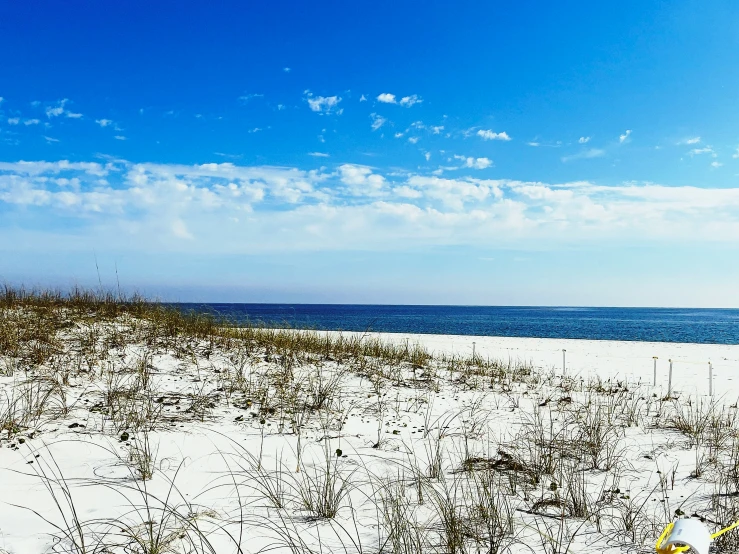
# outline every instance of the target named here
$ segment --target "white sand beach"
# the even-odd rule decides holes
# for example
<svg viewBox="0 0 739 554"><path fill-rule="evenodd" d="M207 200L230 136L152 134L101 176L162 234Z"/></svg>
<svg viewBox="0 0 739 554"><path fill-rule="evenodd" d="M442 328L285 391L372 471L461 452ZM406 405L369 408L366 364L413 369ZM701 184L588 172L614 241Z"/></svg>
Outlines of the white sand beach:
<svg viewBox="0 0 739 554"><path fill-rule="evenodd" d="M680 514L697 514L714 530L736 512L716 500L735 486L721 476L735 459L737 430L736 389L739 346L488 337L388 334L363 335L363 343L399 345L395 353L425 347L434 357L350 355L336 345L339 333L314 333L318 340L333 339L325 352L286 351L286 332L243 339L189 339L130 321L113 325L81 322L60 334L65 341L53 356L32 369L23 370L16 359L2 358L0 416L6 422L0 440L0 552L10 554L61 552L230 552L540 552L547 554L648 550L667 523ZM708 361L714 364L716 403L708 397ZM668 360L673 359L673 398L666 398ZM651 387L653 356L658 356L658 387ZM464 522L464 533L457 535L446 517ZM398 533L415 546L401 550ZM562 349L566 350L565 378L562 374ZM47 394L46 406L39 405L38 394Z"/></svg>
<svg viewBox="0 0 739 554"><path fill-rule="evenodd" d="M526 361L543 370L551 369L561 375L563 368L563 350L567 350L564 357L565 369L570 375L587 379L596 376L602 379L626 379L630 383L652 384L654 372L654 357L657 357L657 382L659 386L667 387L670 359L673 363L673 386L678 390L700 394L708 394L709 368L708 363L713 364L714 392L718 394L739 394L739 345L651 342L540 338L375 333L380 338L398 343L408 342L421 344L432 352L465 356L472 355L474 342L475 354L485 357Z"/></svg>

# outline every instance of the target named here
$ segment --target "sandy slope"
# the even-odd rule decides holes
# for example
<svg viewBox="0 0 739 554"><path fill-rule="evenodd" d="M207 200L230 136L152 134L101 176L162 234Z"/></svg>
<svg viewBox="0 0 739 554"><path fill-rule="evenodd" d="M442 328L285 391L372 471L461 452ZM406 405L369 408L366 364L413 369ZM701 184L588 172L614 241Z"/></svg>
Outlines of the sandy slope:
<svg viewBox="0 0 739 554"><path fill-rule="evenodd" d="M657 384L666 388L669 374L669 360L673 360L673 386L675 390L704 395L708 393L709 361L713 367L715 395L739 395L739 345L562 339L415 334L385 333L367 333L397 343L417 343L436 353L454 354L464 356L471 356L474 348L476 354L485 357L528 361L542 369L551 369L562 374L564 348L566 369L569 375L587 378L596 375L603 379L628 379L629 383L652 385L654 370L654 356L658 357L657 364Z"/></svg>
<svg viewBox="0 0 739 554"><path fill-rule="evenodd" d="M0 450L0 552L23 554L52 551L54 525L66 525L36 471L63 474L70 484L77 511L84 522L99 518L132 518L132 526L141 531L147 516L141 514L141 486L160 498L166 495L173 478L177 486L176 503L188 510L204 529L216 530L250 513L250 525L231 528L244 552L257 552L276 541L273 526L292 530L316 552L350 552L358 540L368 553L381 542L381 510L378 483L391 478L416 458L421 466L429 465L434 434L443 428L444 473L453 477L467 448L480 457L496 457L499 448L525 448L519 434L535 412L553 419L557 403L566 395L586 399L588 392L563 392L556 378L498 393L441 380L437 390L387 385L377 397L368 381L356 375L346 376L336 402L309 421L303 432L304 470L297 474L297 436L281 425L276 416L267 416L263 424L234 399L216 402L203 421L194 421L166 399L183 398L204 387L217 392L228 365L217 353L188 361L160 351L150 359L155 371L155 388L164 400L166 423L148 437L157 448L156 472L152 481L137 481L126 462L136 439L118 442L116 434L104 430L104 420L88 409L101 390L81 380L71 385L70 398L76 402L69 415L45 423L32 439L4 441ZM674 390L704 396L707 390L707 361L713 361L718 394L735 398L739 361L739 346L453 336L381 334L387 340L422 344L437 353L471 355L474 341L476 354L485 357L530 361L545 373L561 373L562 349L566 349L567 373L587 380L591 376L651 384L653 356L658 356L659 388L636 389L635 402L641 394L646 406L665 391L668 358L674 359ZM619 431L618 448L626 463L614 474L599 469L587 474L594 497L618 485L621 497L612 497L617 505L645 498L650 521L662 521L667 503L689 510L706 510L713 477L692 479L696 452L673 431L657 430L646 420ZM325 453L349 478L350 489L335 520L315 523L296 499L279 511L255 495L242 497L241 507L229 471L246 462L244 452L263 458L262 466L272 471L282 468L292 488L322 466ZM589 524L574 538L573 551L631 551L635 547L614 531L599 533ZM516 511L519 520L512 552L544 551L535 523L551 521ZM538 483L514 504L521 509L529 509L531 497L551 498L550 483ZM235 552L234 541L215 531L210 537L219 553ZM675 483L667 501L657 488L661 478L672 471ZM0 378L0 394L8 395L18 384L18 378ZM420 520L432 518L429 501L413 511ZM245 491L255 480L243 473L237 479ZM140 346L121 354L130 358L141 354ZM348 457L334 458L338 448ZM291 551L283 543L277 552ZM255 360L257 370L267 365ZM412 485L406 495L414 498Z"/></svg>

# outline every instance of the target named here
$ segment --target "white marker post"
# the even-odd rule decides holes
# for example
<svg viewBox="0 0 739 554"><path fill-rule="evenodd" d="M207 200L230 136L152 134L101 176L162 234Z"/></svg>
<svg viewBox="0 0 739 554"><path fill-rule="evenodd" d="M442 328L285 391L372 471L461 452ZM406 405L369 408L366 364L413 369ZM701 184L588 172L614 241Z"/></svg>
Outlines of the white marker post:
<svg viewBox="0 0 739 554"><path fill-rule="evenodd" d="M653 386L657 386L657 361L658 357L657 356L653 356L654 363L653 366Z"/></svg>
<svg viewBox="0 0 739 554"><path fill-rule="evenodd" d="M672 359L669 359L669 366L668 387L668 392L667 397L669 398L671 397L672 383L673 363Z"/></svg>
<svg viewBox="0 0 739 554"><path fill-rule="evenodd" d="M562 349L563 355L563 378L566 374L566 349Z"/></svg>
<svg viewBox="0 0 739 554"><path fill-rule="evenodd" d="M713 396L713 373L712 364L709 360L708 364L709 372L709 396Z"/></svg>
<svg viewBox="0 0 739 554"><path fill-rule="evenodd" d="M474 363L476 355L475 352L476 348L475 347L476 344L473 340L472 346L473 354L472 352L473 363Z"/></svg>

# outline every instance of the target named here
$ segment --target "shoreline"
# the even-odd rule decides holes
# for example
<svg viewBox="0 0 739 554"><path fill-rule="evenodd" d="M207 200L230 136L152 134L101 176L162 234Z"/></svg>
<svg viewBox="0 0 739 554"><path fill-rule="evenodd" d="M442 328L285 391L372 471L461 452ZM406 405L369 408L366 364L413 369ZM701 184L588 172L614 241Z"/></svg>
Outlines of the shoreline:
<svg viewBox="0 0 739 554"><path fill-rule="evenodd" d="M459 355L466 358L472 355L474 345L476 355L493 359L529 361L539 369L562 373L564 348L566 372L571 376L596 377L603 379L624 379L631 384L652 385L655 355L657 359L657 386L667 387L670 359L673 366L673 386L675 390L701 395L708 394L708 362L712 364L715 395L739 394L739 345L664 342L618 341L594 339L565 339L464 335L443 335L404 333L322 331L311 331L319 334L374 337L397 344L407 342L420 345L433 354Z"/></svg>

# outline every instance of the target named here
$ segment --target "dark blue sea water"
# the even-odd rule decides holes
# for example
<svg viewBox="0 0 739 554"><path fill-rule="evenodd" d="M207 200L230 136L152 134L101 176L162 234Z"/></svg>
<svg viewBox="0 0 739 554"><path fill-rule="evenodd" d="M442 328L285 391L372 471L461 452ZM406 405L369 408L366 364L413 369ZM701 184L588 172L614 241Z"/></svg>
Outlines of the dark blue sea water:
<svg viewBox="0 0 739 554"><path fill-rule="evenodd" d="M599 308L563 307L500 307L442 306L352 305L270 304L213 304L177 304L181 309L211 312L238 322L311 329L490 336L591 339L641 341L739 344L739 309Z"/></svg>

